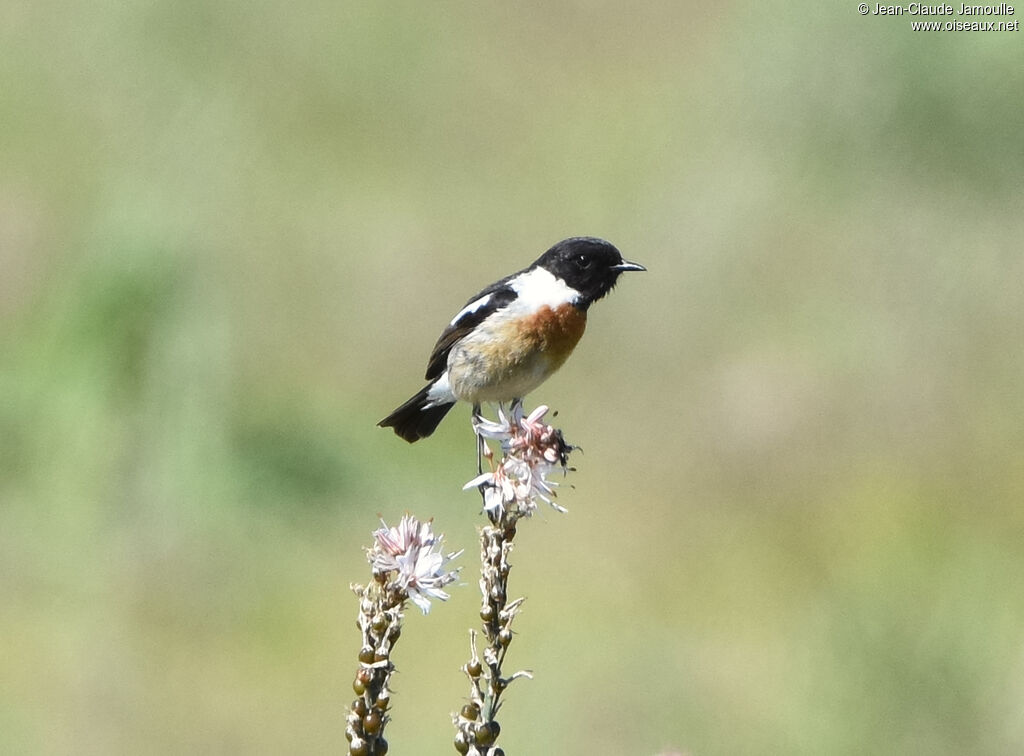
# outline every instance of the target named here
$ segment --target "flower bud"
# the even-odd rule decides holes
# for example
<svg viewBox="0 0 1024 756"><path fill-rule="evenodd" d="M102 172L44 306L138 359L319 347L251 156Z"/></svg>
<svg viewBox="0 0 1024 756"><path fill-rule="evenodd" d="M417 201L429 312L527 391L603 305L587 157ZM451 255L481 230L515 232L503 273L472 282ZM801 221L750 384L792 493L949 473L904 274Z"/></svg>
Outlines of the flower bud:
<svg viewBox="0 0 1024 756"><path fill-rule="evenodd" d="M363 720L363 728L365 732L371 735L374 735L380 731L382 724L382 719L379 713L374 711L366 715Z"/></svg>
<svg viewBox="0 0 1024 756"><path fill-rule="evenodd" d="M488 723L484 723L474 729L474 737L476 745L487 746L493 743L497 735Z"/></svg>

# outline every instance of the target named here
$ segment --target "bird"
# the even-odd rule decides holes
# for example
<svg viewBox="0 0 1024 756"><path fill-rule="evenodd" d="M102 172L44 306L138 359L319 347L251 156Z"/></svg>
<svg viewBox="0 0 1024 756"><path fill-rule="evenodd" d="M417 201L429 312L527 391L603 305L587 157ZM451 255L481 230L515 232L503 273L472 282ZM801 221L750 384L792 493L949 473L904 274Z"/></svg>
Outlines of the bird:
<svg viewBox="0 0 1024 756"><path fill-rule="evenodd" d="M398 436L411 443L431 435L448 412L460 399L473 405L473 416L478 419L482 403L519 402L562 366L584 333L589 307L611 291L622 272L647 270L643 265L625 260L614 244L596 237L571 237L558 242L526 268L498 280L471 298L442 331L429 358L425 375L428 384L377 424L381 427L391 427Z"/></svg>

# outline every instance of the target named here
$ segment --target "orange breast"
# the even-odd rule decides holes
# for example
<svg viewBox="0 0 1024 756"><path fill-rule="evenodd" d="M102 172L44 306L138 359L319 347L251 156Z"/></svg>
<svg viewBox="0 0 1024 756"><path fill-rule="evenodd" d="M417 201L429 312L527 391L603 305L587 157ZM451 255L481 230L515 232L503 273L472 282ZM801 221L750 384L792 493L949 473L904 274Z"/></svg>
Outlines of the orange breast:
<svg viewBox="0 0 1024 756"><path fill-rule="evenodd" d="M567 304L554 308L547 306L542 307L532 316L521 323L520 336L531 343L532 348L542 352L558 366L568 357L583 334L586 326L586 314L574 306Z"/></svg>
<svg viewBox="0 0 1024 756"><path fill-rule="evenodd" d="M470 402L499 401L521 398L538 386L565 362L585 330L586 314L569 304L555 307L544 306L524 319L514 317L494 319L454 346L448 360L448 376L452 390L456 397Z"/></svg>

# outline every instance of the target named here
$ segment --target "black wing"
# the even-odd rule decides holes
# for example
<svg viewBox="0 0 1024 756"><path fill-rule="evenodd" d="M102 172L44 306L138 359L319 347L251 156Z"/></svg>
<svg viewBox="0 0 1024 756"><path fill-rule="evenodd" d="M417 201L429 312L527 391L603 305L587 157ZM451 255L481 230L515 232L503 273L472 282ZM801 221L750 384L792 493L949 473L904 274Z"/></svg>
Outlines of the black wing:
<svg viewBox="0 0 1024 756"><path fill-rule="evenodd" d="M518 295L508 282L515 276L510 276L493 284L468 301L462 310L443 332L435 345L429 360L425 376L427 380L432 380L442 375L447 368L448 355L453 346L490 315L514 301Z"/></svg>

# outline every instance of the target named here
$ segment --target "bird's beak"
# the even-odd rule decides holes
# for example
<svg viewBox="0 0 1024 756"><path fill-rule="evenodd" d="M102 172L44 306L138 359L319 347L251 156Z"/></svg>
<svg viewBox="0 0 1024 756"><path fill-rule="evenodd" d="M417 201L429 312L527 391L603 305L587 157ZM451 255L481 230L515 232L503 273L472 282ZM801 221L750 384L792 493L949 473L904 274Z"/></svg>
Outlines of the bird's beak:
<svg viewBox="0 0 1024 756"><path fill-rule="evenodd" d="M639 264L623 260L621 263L611 266L611 270L622 272L629 271L646 271L645 267Z"/></svg>

